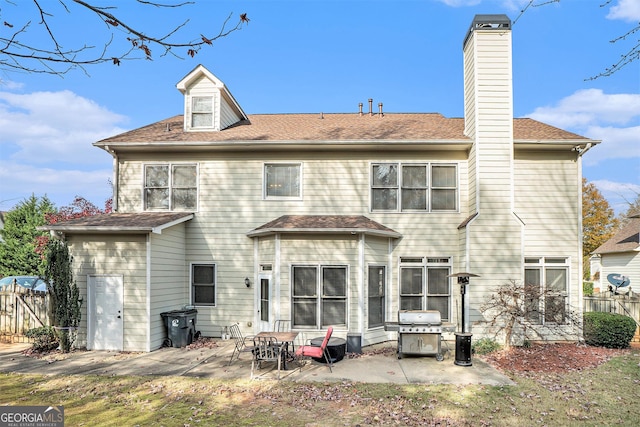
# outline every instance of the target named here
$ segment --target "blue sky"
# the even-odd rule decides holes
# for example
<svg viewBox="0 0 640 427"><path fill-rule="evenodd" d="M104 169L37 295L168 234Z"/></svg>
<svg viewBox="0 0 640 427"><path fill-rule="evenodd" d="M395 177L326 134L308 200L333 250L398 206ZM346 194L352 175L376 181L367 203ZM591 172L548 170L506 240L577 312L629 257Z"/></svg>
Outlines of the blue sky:
<svg viewBox="0 0 640 427"><path fill-rule="evenodd" d="M225 82L246 113L357 112L359 102L383 102L385 112L438 112L450 117L463 117L462 41L475 14L505 13L515 22L513 29L514 116L533 118L603 142L584 155L584 177L594 182L617 212L626 211L625 199L633 201L640 192L640 59L609 77L589 79L613 64L638 41L638 33L616 43L609 41L628 32L640 22L640 0L613 0L602 8L603 0L564 0L522 10L530 1L510 0L304 1L204 1L172 10L146 10L121 0L95 0L98 5L118 5L112 12L122 18L133 17L140 28L151 33L165 33L189 18L188 25L178 33L185 40L215 33L230 12L234 22L240 13L247 13L251 21L244 29L218 41L192 58L161 57L157 48L153 60L127 61L120 66L105 64L72 71L62 77L0 70L0 210L8 210L32 194L48 197L58 206L69 205L77 194L101 206L111 193L112 156L90 144L100 139L182 113L182 97L174 85L200 62ZM66 14L55 0L40 1L54 12L51 22L62 42L70 44L79 37L88 45L102 46L109 36L103 24L85 12ZM30 0L2 4L0 18L17 26L32 20L28 37L39 38L38 18ZM0 37L8 35L8 26L0 27Z"/></svg>

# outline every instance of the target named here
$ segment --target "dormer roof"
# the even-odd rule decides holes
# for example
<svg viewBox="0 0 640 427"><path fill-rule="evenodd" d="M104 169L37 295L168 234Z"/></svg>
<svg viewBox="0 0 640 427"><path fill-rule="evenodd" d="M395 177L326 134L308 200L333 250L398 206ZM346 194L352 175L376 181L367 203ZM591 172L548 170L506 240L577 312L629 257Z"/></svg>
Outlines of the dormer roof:
<svg viewBox="0 0 640 427"><path fill-rule="evenodd" d="M188 132L219 131L244 120L248 120L247 116L224 83L212 73L200 64L179 81L176 85L177 89L184 95L184 130Z"/></svg>

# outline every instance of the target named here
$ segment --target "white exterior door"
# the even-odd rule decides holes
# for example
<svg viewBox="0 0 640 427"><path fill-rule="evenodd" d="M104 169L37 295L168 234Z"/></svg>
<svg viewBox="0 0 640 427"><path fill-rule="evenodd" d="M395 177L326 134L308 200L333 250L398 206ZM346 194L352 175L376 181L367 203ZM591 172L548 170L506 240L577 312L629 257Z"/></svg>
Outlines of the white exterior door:
<svg viewBox="0 0 640 427"><path fill-rule="evenodd" d="M257 293L258 321L259 331L271 331L273 327L273 320L274 320L272 304L272 296L271 275L264 274L260 274L258 278Z"/></svg>
<svg viewBox="0 0 640 427"><path fill-rule="evenodd" d="M88 349L95 350L108 350L123 351L123 275L88 275L88 316L87 323L88 327L87 344Z"/></svg>

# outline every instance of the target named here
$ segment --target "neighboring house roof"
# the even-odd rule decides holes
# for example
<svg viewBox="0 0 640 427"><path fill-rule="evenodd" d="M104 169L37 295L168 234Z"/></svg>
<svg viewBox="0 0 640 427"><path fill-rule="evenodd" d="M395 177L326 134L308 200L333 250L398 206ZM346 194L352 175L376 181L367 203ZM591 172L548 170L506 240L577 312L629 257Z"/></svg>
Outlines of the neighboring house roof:
<svg viewBox="0 0 640 427"><path fill-rule="evenodd" d="M183 147L200 145L215 146L215 142L240 144L245 141L251 141L254 148L257 141L273 142L284 141L295 141L302 145L306 140L315 145L320 141L370 145L378 141L382 143L396 145L416 143L446 144L448 149L457 144L463 149L470 148L472 141L464 133L464 118L447 118L438 113L389 113L372 115L353 113L339 114L269 114L249 115L247 119L221 131L201 132L184 132L183 127L183 116L180 115L93 143L98 147L115 146L122 148L152 145L157 146L169 146L178 143ZM527 118L514 119L514 139L517 143L540 144L550 144L562 142L573 145L597 142L576 134Z"/></svg>
<svg viewBox="0 0 640 427"><path fill-rule="evenodd" d="M593 252L595 254L614 253L636 251L640 251L640 216L632 216L620 231Z"/></svg>
<svg viewBox="0 0 640 427"><path fill-rule="evenodd" d="M189 220L193 218L193 214L188 212L176 213L170 213L146 212L144 213L117 213L103 214L85 217L39 227L37 229L77 234L82 233L134 233L145 234L150 232L159 233L164 229Z"/></svg>
<svg viewBox="0 0 640 427"><path fill-rule="evenodd" d="M276 233L325 233L354 234L361 233L386 237L401 238L401 234L383 225L364 216L322 215L284 215L257 228L246 234L250 237L254 237Z"/></svg>

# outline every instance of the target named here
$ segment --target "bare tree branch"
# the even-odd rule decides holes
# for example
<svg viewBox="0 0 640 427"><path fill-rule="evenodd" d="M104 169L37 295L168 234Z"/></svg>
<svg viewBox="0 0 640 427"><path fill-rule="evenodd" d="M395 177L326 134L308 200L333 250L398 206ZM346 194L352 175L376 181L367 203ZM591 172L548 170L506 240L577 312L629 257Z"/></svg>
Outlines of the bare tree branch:
<svg viewBox="0 0 640 427"><path fill-rule="evenodd" d="M182 55L194 57L204 45L212 45L215 41L243 28L250 20L245 13L241 14L235 25L231 26L232 13L224 19L217 33L206 36L201 33L197 36L183 40L177 39L179 32L187 27L188 19L163 34L152 34L140 29L137 24L117 15L118 6L98 6L87 0L57 0L67 15L80 15L83 11L88 16L77 19L97 18L104 23L109 34L99 46L94 46L81 39L74 40L78 46L70 48L64 46L55 29L56 16L53 12L55 6L50 3L44 3L40 0L23 1L18 4L5 0L8 5L21 8L34 7L34 17L39 17L38 27L33 27L32 20L20 23L12 22L9 17L10 8L0 8L0 17L4 18L0 31L0 69L36 73L63 75L72 70L78 68L87 73L86 66L110 62L115 65L120 65L123 60L153 59L152 48L156 47L162 50L160 57L170 54L178 58ZM173 9L194 5L194 1L186 1L171 3L163 3L146 0L135 0L139 5L161 9ZM128 47L116 46L115 40L127 40ZM39 29L43 29L40 34L31 34Z"/></svg>

